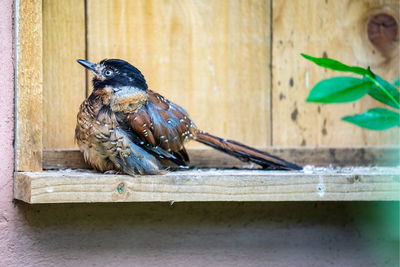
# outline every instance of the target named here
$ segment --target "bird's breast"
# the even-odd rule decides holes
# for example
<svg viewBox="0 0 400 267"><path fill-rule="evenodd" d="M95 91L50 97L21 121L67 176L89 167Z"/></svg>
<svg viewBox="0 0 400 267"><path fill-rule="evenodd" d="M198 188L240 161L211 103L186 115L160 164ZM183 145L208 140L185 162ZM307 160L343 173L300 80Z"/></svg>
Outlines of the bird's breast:
<svg viewBox="0 0 400 267"><path fill-rule="evenodd" d="M80 149L84 156L85 160L98 170L103 171L111 169L113 167L107 159L112 151L113 146L112 144L117 140L115 133L116 124L115 117L113 121L114 114L105 106L100 107L92 105L88 100L85 100L81 106L77 116L77 123L75 133L75 138Z"/></svg>

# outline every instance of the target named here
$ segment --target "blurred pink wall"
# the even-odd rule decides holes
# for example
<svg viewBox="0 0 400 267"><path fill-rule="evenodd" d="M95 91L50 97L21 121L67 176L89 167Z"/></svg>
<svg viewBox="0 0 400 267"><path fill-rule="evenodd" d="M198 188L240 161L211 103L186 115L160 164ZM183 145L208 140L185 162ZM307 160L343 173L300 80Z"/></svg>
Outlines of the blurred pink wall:
<svg viewBox="0 0 400 267"><path fill-rule="evenodd" d="M13 4L13 0L0 0L0 90L0 256L0 266L8 266L11 260L1 253L10 250L9 242L12 237L12 224L17 213L12 202L13 172L14 165L13 138L14 119L13 114L14 83L13 58L13 28L12 24Z"/></svg>

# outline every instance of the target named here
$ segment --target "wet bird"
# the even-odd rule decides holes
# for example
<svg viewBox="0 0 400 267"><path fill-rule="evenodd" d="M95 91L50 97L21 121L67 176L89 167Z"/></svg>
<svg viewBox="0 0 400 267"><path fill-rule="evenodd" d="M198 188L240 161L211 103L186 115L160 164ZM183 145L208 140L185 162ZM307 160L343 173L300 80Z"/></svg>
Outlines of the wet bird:
<svg viewBox="0 0 400 267"><path fill-rule="evenodd" d="M234 156L244 161L250 161L260 165L266 169L293 170L301 169L300 167L274 156L239 143L214 136L198 129L185 110L181 107L169 101L164 97L148 88L145 78L139 70L127 62L119 59L106 59L96 64L83 60L76 61L94 73L93 82L93 90L89 97L81 104L77 117L77 123L75 133L75 138L87 163L97 170L103 172L111 171L122 172L130 175L143 174L159 174L172 167L187 166L189 162L189 158L184 146L186 142L193 140L197 141Z"/></svg>

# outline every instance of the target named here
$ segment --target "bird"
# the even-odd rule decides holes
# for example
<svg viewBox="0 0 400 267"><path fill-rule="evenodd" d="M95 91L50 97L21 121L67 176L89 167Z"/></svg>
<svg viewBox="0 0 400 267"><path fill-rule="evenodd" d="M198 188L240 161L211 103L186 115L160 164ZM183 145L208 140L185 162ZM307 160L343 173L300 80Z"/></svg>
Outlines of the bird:
<svg viewBox="0 0 400 267"><path fill-rule="evenodd" d="M93 89L91 93L82 103L79 108L75 133L75 139L86 162L97 171L105 173L112 172L133 175L146 175L163 174L172 169L187 168L189 161L189 157L184 145L190 140L194 140L226 153L243 161L249 161L260 165L263 169L282 170L302 170L300 166L267 153L234 141L215 136L199 129L183 108L148 88L146 80L141 71L126 61L119 59L105 59L96 64L79 58L77 62L93 73L92 85Z"/></svg>

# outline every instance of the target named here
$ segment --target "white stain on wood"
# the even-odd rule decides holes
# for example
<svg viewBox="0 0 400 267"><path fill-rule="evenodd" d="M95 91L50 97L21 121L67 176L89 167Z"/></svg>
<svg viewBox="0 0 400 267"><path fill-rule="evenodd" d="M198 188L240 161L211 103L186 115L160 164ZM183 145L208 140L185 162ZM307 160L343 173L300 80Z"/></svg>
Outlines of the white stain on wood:
<svg viewBox="0 0 400 267"><path fill-rule="evenodd" d="M219 95L218 94L218 88L216 78L215 69L213 64L212 63L211 58L212 57L208 56L208 67L212 77L214 85L213 90L215 96Z"/></svg>

